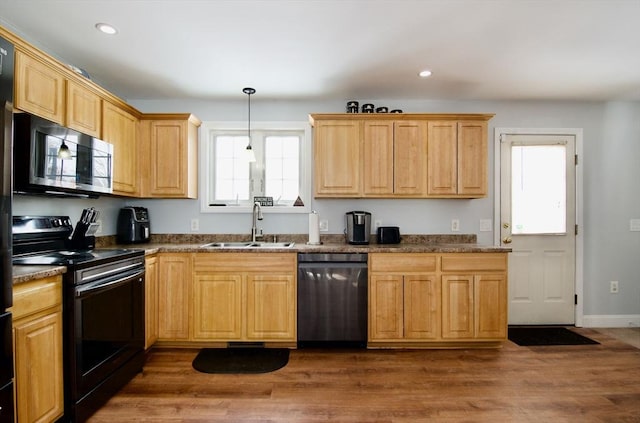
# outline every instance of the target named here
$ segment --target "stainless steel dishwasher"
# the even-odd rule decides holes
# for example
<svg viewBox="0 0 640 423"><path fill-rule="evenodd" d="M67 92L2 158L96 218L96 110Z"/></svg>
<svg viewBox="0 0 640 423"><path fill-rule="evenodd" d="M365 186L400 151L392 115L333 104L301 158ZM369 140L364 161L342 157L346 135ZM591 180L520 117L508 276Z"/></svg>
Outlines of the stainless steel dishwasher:
<svg viewBox="0 0 640 423"><path fill-rule="evenodd" d="M323 254L311 253L298 253L298 305L297 326L299 347L322 346L335 346L366 347L367 335L367 253L357 253Z"/></svg>

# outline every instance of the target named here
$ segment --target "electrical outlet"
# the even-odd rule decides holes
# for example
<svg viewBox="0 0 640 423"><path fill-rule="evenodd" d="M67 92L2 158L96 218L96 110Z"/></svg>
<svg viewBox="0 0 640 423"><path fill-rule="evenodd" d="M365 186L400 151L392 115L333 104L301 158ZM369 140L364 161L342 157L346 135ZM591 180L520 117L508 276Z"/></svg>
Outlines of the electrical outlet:
<svg viewBox="0 0 640 423"><path fill-rule="evenodd" d="M460 223L459 219L452 219L451 222L451 231L456 232L460 231Z"/></svg>
<svg viewBox="0 0 640 423"><path fill-rule="evenodd" d="M490 219L480 219L479 230L482 232L488 232L492 231L492 220Z"/></svg>
<svg viewBox="0 0 640 423"><path fill-rule="evenodd" d="M381 226L382 226L382 220L375 220L374 223L374 229L378 230L376 229Z"/></svg>
<svg viewBox="0 0 640 423"><path fill-rule="evenodd" d="M630 222L630 231L635 232L640 231L640 219L631 219Z"/></svg>
<svg viewBox="0 0 640 423"><path fill-rule="evenodd" d="M195 218L194 218L192 219L191 220L191 231L198 231L199 229L199 219Z"/></svg>
<svg viewBox="0 0 640 423"><path fill-rule="evenodd" d="M619 291L619 282L617 281L610 281L610 293L615 293L616 295Z"/></svg>
<svg viewBox="0 0 640 423"><path fill-rule="evenodd" d="M324 219L321 219L319 222L319 230L323 232L328 232L329 230L329 224L328 220Z"/></svg>

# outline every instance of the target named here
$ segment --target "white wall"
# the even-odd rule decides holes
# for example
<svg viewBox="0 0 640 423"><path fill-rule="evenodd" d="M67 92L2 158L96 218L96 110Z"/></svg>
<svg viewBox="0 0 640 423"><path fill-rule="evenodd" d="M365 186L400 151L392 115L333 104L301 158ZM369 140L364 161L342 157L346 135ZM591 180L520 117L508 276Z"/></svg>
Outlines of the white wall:
<svg viewBox="0 0 640 423"><path fill-rule="evenodd" d="M629 232L629 218L640 218L640 103L528 102L461 102L359 100L411 112L456 113L496 113L489 124L491 142L495 127L557 128L584 128L584 149L580 161L584 168L584 309L585 325L597 325L603 321L620 323L629 320L640 326L640 232ZM404 234L450 233L450 219L460 218L462 233L476 233L480 243L489 244L493 243L492 232L478 232L479 219L493 219L493 175L490 171L489 198L470 200L313 200L312 207L325 219L329 219L330 233L343 233L344 212L351 210L367 210L386 225L398 225ZM198 200L133 200L101 199L97 200L70 200L75 216L93 201L104 208L104 234L114 234L117 209L125 203L150 207L153 233L190 233L190 218L200 219L200 233L250 233L251 215L201 214ZM192 112L204 121L241 121L246 119L246 100L242 98L236 102L170 101L129 100L132 105L145 112ZM258 94L252 101L252 121L307 121L309 113L343 112L347 99L333 102L277 101L261 101ZM265 233L307 233L307 215L285 214L267 214L262 224ZM31 201L18 198L14 206L15 211L36 210L44 214L51 210L67 210L67 200ZM608 280L619 280L621 294L613 295L608 293ZM493 169L493 144L489 141L490 155L489 169Z"/></svg>

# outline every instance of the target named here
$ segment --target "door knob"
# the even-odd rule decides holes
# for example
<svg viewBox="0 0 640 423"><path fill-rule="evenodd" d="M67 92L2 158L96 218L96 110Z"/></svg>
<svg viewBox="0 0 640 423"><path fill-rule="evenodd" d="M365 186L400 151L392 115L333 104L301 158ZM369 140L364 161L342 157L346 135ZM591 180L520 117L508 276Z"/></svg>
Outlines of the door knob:
<svg viewBox="0 0 640 423"><path fill-rule="evenodd" d="M505 244L510 244L512 242L512 238L508 236L502 239L502 242Z"/></svg>

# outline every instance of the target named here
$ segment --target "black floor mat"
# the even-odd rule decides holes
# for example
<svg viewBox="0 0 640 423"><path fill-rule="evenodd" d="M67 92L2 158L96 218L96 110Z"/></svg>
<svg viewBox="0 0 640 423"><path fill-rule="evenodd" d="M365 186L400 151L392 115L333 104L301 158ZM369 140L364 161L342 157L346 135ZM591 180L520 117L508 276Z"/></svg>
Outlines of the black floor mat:
<svg viewBox="0 0 640 423"><path fill-rule="evenodd" d="M200 351L192 363L193 368L201 372L208 373L228 374L241 373L268 373L279 369L283 367L288 363L289 355L289 350L285 348L222 348L218 349L212 348L205 348Z"/></svg>
<svg viewBox="0 0 640 423"><path fill-rule="evenodd" d="M599 344L598 342L563 327L508 327L508 339L520 346L534 346L557 345L578 345Z"/></svg>

